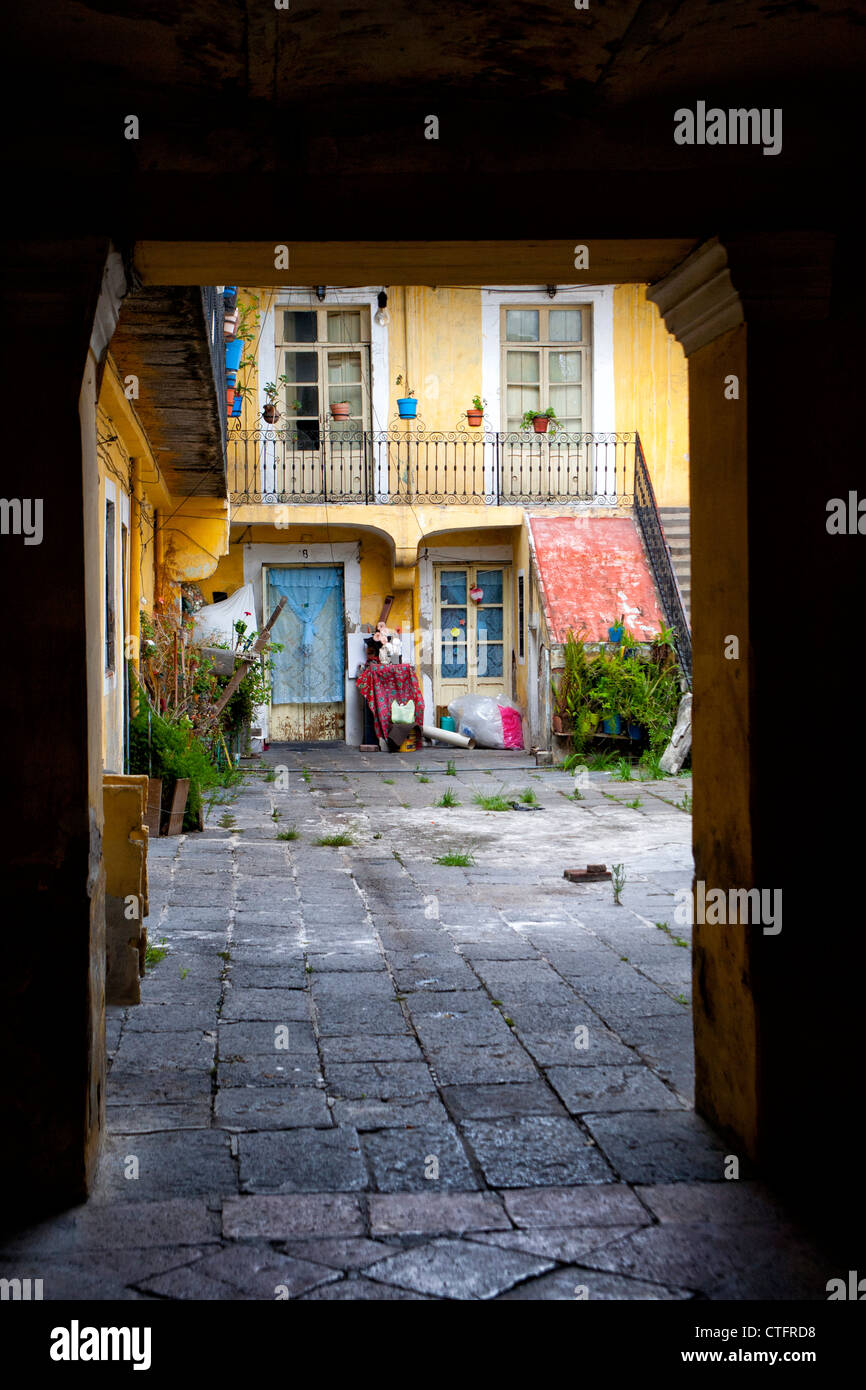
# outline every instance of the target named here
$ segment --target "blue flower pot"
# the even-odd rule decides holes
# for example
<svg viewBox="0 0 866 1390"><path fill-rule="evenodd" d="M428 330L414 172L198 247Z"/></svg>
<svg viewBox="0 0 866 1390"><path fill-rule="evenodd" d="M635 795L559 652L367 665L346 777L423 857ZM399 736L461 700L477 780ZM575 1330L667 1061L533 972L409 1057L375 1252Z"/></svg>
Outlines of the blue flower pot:
<svg viewBox="0 0 866 1390"><path fill-rule="evenodd" d="M627 723L627 729L628 735L632 740L636 740L640 739L642 731L641 726L637 724Z"/></svg>
<svg viewBox="0 0 866 1390"><path fill-rule="evenodd" d="M400 418L408 419L415 418L417 414L417 407L418 403L416 399L410 397L408 398L398 398L397 402L398 412Z"/></svg>
<svg viewBox="0 0 866 1390"><path fill-rule="evenodd" d="M622 724L621 718L618 714L602 721L602 725L604 732L610 735L620 735Z"/></svg>
<svg viewBox="0 0 866 1390"><path fill-rule="evenodd" d="M245 344L244 339L237 339L230 342L225 345L225 362L227 371L232 371L236 372L239 367Z"/></svg>
<svg viewBox="0 0 866 1390"><path fill-rule="evenodd" d="M241 415L243 406L243 398L240 396L236 396L232 408L232 418L238 417Z"/></svg>
<svg viewBox="0 0 866 1390"><path fill-rule="evenodd" d="M237 286L226 286L223 291L224 311L231 314L235 309L237 305Z"/></svg>
<svg viewBox="0 0 866 1390"><path fill-rule="evenodd" d="M624 634L624 629L619 627L610 627L608 630L609 642L616 644L621 642Z"/></svg>

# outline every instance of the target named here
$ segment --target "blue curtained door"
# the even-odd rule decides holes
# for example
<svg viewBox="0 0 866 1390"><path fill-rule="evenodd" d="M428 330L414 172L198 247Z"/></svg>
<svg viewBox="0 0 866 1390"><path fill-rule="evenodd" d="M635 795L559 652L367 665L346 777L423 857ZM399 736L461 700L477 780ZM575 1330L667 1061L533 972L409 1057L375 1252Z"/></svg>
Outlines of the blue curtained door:
<svg viewBox="0 0 866 1390"><path fill-rule="evenodd" d="M273 630L274 641L281 643L284 649L275 656L272 677L271 741L325 741L345 738L345 633L343 575L342 566L271 567L267 572L268 608L270 612L282 595L288 600Z"/></svg>

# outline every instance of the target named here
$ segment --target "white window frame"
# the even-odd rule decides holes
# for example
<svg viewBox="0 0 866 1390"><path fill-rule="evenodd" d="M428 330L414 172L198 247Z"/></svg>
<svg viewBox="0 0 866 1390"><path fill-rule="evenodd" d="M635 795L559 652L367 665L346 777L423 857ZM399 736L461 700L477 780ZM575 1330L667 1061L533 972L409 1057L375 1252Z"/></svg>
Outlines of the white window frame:
<svg viewBox="0 0 866 1390"><path fill-rule="evenodd" d="M614 286L593 286L559 289L551 300L544 286L524 285L506 291L482 288L482 396L487 400L491 418L500 423L504 418L503 408L502 354L505 344L502 338L501 311L502 307L565 308L589 306L592 312L590 336L591 350L591 428L594 433L614 433L616 417L613 342L613 308ZM518 350L521 344L512 344Z"/></svg>
<svg viewBox="0 0 866 1390"><path fill-rule="evenodd" d="M342 287L336 292L328 292L324 301L320 302L308 287L281 289L261 317L258 355L260 400L259 409L260 414L267 401L262 388L264 382L277 380L277 353L275 343L276 313L286 309L336 309L365 308L369 310L370 333L369 388L373 431L387 430L389 422L390 397L389 384L389 326L379 326L375 320L378 304L378 295L382 289L381 285L373 287Z"/></svg>

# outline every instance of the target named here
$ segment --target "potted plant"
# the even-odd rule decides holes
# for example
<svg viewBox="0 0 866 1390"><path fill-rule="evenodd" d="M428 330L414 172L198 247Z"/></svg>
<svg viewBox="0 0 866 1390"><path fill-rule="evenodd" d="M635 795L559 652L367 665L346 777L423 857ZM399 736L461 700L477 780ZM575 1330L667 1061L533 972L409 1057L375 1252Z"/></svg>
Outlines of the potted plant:
<svg viewBox="0 0 866 1390"><path fill-rule="evenodd" d="M529 410L524 413L520 429L525 430L533 429L537 433L547 433L549 429L551 434L556 433L557 429L561 428L561 424L558 420L553 407L549 407L545 412Z"/></svg>
<svg viewBox="0 0 866 1390"><path fill-rule="evenodd" d="M486 400L482 401L479 395L475 395L472 399L472 407L468 408L466 412L468 426L478 427L482 424L484 410L486 406Z"/></svg>
<svg viewBox="0 0 866 1390"><path fill-rule="evenodd" d="M270 424L279 420L280 416L276 403L280 388L287 384L287 379L284 374L275 382L266 383L263 388L267 401L262 411L262 415L266 422Z"/></svg>
<svg viewBox="0 0 866 1390"><path fill-rule="evenodd" d="M408 382L406 382L406 395L397 399L398 414L401 419L411 419L416 418L417 412L417 402L414 391L408 389ZM397 376L395 384L399 386L404 385L404 379L402 374Z"/></svg>
<svg viewBox="0 0 866 1390"><path fill-rule="evenodd" d="M613 644L618 644L622 642L625 631L624 615L621 615L620 619L616 621L608 628L608 635L609 641Z"/></svg>
<svg viewBox="0 0 866 1390"><path fill-rule="evenodd" d="M230 416L232 414L235 397L235 386L227 386L226 391L226 401L227 411Z"/></svg>
<svg viewBox="0 0 866 1390"><path fill-rule="evenodd" d="M351 408L350 402L332 402L330 406L331 415L334 420L348 420Z"/></svg>

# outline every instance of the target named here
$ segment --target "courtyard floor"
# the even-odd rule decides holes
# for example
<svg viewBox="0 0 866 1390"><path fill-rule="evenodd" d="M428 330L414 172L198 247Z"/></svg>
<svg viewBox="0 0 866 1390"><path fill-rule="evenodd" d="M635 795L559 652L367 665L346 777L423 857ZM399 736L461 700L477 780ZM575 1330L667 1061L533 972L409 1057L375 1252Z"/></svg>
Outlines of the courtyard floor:
<svg viewBox="0 0 866 1390"><path fill-rule="evenodd" d="M523 754L454 750L433 750L390 756L347 749L272 747L265 757L277 780L258 772L212 798L204 832L151 841L149 944L166 952L143 981L141 1006L108 1009L107 1133L96 1188L88 1204L6 1242L0 1272L41 1276L47 1299L560 1300L823 1299L840 1260L812 1243L742 1162L738 1181L725 1178L728 1149L692 1109L690 929L674 920L675 892L692 884L690 778L624 783L594 772L576 801L571 777ZM610 883L574 886L562 871L592 863L623 864L627 880L617 907ZM485 811L473 798L502 793L524 810ZM319 846L317 839L343 834L351 844ZM448 853L470 859L464 866L435 862ZM449 790L459 806L435 806ZM531 789L540 810L519 799Z"/></svg>

